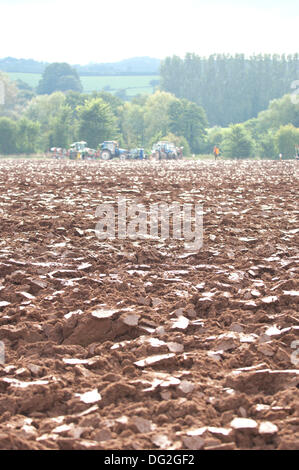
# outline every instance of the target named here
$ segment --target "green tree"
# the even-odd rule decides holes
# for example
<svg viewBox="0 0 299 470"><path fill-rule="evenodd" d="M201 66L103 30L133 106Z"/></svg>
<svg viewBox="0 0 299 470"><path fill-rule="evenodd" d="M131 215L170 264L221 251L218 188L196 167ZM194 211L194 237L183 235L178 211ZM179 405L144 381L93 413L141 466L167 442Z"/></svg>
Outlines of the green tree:
<svg viewBox="0 0 299 470"><path fill-rule="evenodd" d="M77 91L69 90L65 95L65 104L69 106L71 110L72 116L72 117L75 121L77 118L77 111L78 107L84 105L85 102L90 99L90 95L88 94L81 93Z"/></svg>
<svg viewBox="0 0 299 470"><path fill-rule="evenodd" d="M22 113L23 109L31 100L36 94L33 88L28 85L27 83L22 80L19 79L15 81L15 83L18 89L18 92L16 102L17 106L21 108Z"/></svg>
<svg viewBox="0 0 299 470"><path fill-rule="evenodd" d="M258 152L260 157L264 159L273 159L277 158L278 150L276 141L275 137L272 132L268 131L267 133L260 136L258 143Z"/></svg>
<svg viewBox="0 0 299 470"><path fill-rule="evenodd" d="M68 148L68 147L74 139L76 126L74 126L72 118L72 111L69 105L62 105L60 108L58 113L49 120L49 124L48 143L47 148L55 147Z"/></svg>
<svg viewBox="0 0 299 470"><path fill-rule="evenodd" d="M154 93L156 91L157 91L158 88L160 83L160 80L154 79L149 82L149 83L153 88Z"/></svg>
<svg viewBox="0 0 299 470"><path fill-rule="evenodd" d="M169 130L176 135L185 137L189 144L192 152L197 153L199 150L201 144L205 139L206 135L207 119L203 108L185 99L180 100L176 100L171 103L169 107Z"/></svg>
<svg viewBox="0 0 299 470"><path fill-rule="evenodd" d="M116 116L119 112L119 108L125 103L122 99L115 95L109 92L105 91L101 91L99 92L93 92L91 96L93 98L99 98L103 99L103 101L109 104L111 109Z"/></svg>
<svg viewBox="0 0 299 470"><path fill-rule="evenodd" d="M174 134L170 133L166 134L168 135L163 136L160 140L165 141L163 140L168 141L174 143L176 147L183 147L183 155L185 156L189 156L191 152L190 153L190 148L188 143L185 137L183 136L178 136Z"/></svg>
<svg viewBox="0 0 299 470"><path fill-rule="evenodd" d="M18 153L23 153L27 154L34 153L39 149L39 139L40 125L36 122L31 121L23 116L16 124L16 149Z"/></svg>
<svg viewBox="0 0 299 470"><path fill-rule="evenodd" d="M158 91L151 95L147 99L144 110L145 112L144 116L145 128L145 140L147 144L152 140L154 136L161 135L166 135L170 130L170 119L169 112L171 104L179 100L173 95L165 92Z"/></svg>
<svg viewBox="0 0 299 470"><path fill-rule="evenodd" d="M32 99L25 110L24 116L40 125L39 147L44 150L53 146L58 147L65 147L75 134L77 126L77 122L74 117L70 106L66 104L66 96L61 92L56 92L50 95L40 95Z"/></svg>
<svg viewBox="0 0 299 470"><path fill-rule="evenodd" d="M292 100L290 95L286 95L281 98L273 100L270 103L268 109L260 112L257 117L256 122L259 132L263 132L269 129L274 129L278 130L282 126L289 124L293 124L295 127L299 127L299 103L295 104Z"/></svg>
<svg viewBox="0 0 299 470"><path fill-rule="evenodd" d="M46 67L37 88L37 94L50 94L56 91L60 91L64 92L68 90L72 90L82 92L83 89L77 71L68 64L66 63L52 63Z"/></svg>
<svg viewBox="0 0 299 470"><path fill-rule="evenodd" d="M66 96L61 92L56 92L49 95L43 95L34 97L28 104L24 114L29 119L40 123L42 132L48 129L49 119L58 115L61 107L66 104Z"/></svg>
<svg viewBox="0 0 299 470"><path fill-rule="evenodd" d="M283 157L292 158L295 154L295 146L299 146L299 128L294 127L294 126L290 124L283 127L282 125L276 134L276 140L279 153L282 153Z"/></svg>
<svg viewBox="0 0 299 470"><path fill-rule="evenodd" d="M254 143L248 131L240 124L231 125L229 129L223 142L223 149L224 156L231 158L235 158L239 159L250 158L253 154L254 147Z"/></svg>
<svg viewBox="0 0 299 470"><path fill-rule="evenodd" d="M242 54L231 55L225 54L214 54L207 57L201 57L195 54L187 53L184 59L175 56L166 58L161 64L160 75L161 90L174 94L178 98L184 98L201 106L205 109L210 124L225 127L232 123L238 123L256 117L258 113L266 108L271 100L279 98L290 91L291 83L298 78L299 53L287 56L274 54L262 54L246 57Z"/></svg>
<svg viewBox="0 0 299 470"><path fill-rule="evenodd" d="M5 154L14 154L17 149L16 147L17 129L16 123L11 118L5 117L0 117L0 153Z"/></svg>
<svg viewBox="0 0 299 470"><path fill-rule="evenodd" d="M0 116L12 116L16 105L17 104L18 90L16 83L11 80L8 75L0 71Z"/></svg>
<svg viewBox="0 0 299 470"><path fill-rule="evenodd" d="M122 134L124 145L130 148L144 146L144 135L145 131L144 114L144 108L136 104L130 103L125 103L122 108L120 120L120 126Z"/></svg>
<svg viewBox="0 0 299 470"><path fill-rule="evenodd" d="M123 101L128 101L127 89L120 89L115 92L115 96L119 99Z"/></svg>
<svg viewBox="0 0 299 470"><path fill-rule="evenodd" d="M94 98L85 102L84 106L79 106L77 110L78 114L78 139L86 141L90 147L97 148L99 144L105 140L111 140L117 138L117 122L109 104L105 103L103 99L99 98Z"/></svg>
<svg viewBox="0 0 299 470"><path fill-rule="evenodd" d="M148 98L148 94L138 94L133 97L132 98L131 102L132 104L136 104L141 106L145 106L146 102Z"/></svg>
<svg viewBox="0 0 299 470"><path fill-rule="evenodd" d="M225 129L222 128L217 126L215 126L207 130L207 136L206 134L205 144L203 147L204 152L210 154L212 154L214 146L216 145L220 148L222 148L222 143L225 137Z"/></svg>

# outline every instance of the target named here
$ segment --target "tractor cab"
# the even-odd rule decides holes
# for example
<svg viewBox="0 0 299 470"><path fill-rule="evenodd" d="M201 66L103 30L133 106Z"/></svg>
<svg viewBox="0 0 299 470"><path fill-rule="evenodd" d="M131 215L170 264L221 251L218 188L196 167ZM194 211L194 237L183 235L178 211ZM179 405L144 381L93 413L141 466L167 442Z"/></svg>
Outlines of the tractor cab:
<svg viewBox="0 0 299 470"><path fill-rule="evenodd" d="M83 141L79 141L81 142L76 142L72 144L71 143L71 148L72 148L78 152L81 152L85 150L86 148L87 142Z"/></svg>
<svg viewBox="0 0 299 470"><path fill-rule="evenodd" d="M104 141L101 145L101 150L107 150L112 154L116 154L117 152L118 147L119 147L117 142L115 141Z"/></svg>
<svg viewBox="0 0 299 470"><path fill-rule="evenodd" d="M87 151L87 146L86 148L87 142L83 141L78 141L80 142L75 142L72 144L71 145L69 151L70 159L84 159L85 155Z"/></svg>
<svg viewBox="0 0 299 470"><path fill-rule="evenodd" d="M154 158L163 159L175 159L178 157L177 153L177 149L173 142L166 141L160 141L153 145L152 151L152 155Z"/></svg>
<svg viewBox="0 0 299 470"><path fill-rule="evenodd" d="M100 152L100 157L104 160L108 160L115 157L125 158L128 152L126 149L120 149L117 141L104 141L104 142L100 144L101 151Z"/></svg>

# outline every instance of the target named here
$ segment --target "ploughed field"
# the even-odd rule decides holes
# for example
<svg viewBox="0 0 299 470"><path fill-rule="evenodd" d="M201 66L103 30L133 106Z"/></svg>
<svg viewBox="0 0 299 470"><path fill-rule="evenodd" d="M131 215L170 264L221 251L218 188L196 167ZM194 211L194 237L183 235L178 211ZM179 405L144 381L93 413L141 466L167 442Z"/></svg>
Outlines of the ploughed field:
<svg viewBox="0 0 299 470"><path fill-rule="evenodd" d="M23 161L1 160L0 169L0 449L297 449L299 438L298 368L299 356L298 286L299 282L298 249L298 162L195 162L121 162ZM118 196L126 197L127 205L177 202L203 205L203 245L200 250L187 251L183 239L144 238L138 239L120 238L101 240L96 236L97 208L102 202L113 206L117 215Z"/></svg>

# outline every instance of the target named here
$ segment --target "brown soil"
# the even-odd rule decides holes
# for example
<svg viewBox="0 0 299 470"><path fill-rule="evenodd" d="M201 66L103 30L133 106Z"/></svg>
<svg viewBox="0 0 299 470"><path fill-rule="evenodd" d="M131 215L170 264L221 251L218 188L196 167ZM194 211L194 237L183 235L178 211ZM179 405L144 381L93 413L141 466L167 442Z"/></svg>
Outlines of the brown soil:
<svg viewBox="0 0 299 470"><path fill-rule="evenodd" d="M299 337L298 301L299 287L298 246L298 162L104 162L1 161L0 166L0 340L6 356L0 367L0 449L279 449L295 449L299 447L298 359ZM95 236L96 208L102 202L115 202L119 195L142 203L179 201L203 204L204 242L200 252L185 252L183 240L100 240Z"/></svg>

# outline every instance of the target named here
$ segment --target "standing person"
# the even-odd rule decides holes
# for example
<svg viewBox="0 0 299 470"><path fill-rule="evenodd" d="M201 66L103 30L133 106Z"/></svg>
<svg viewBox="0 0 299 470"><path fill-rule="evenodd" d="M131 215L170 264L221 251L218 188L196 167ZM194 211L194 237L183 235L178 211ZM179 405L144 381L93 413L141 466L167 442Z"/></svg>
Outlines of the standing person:
<svg viewBox="0 0 299 470"><path fill-rule="evenodd" d="M215 160L216 160L216 144L213 149L213 152Z"/></svg>
<svg viewBox="0 0 299 470"><path fill-rule="evenodd" d="M216 145L215 144L213 151L215 159L216 161L218 157L220 152L219 147Z"/></svg>
<svg viewBox="0 0 299 470"><path fill-rule="evenodd" d="M282 154L280 152L279 156L280 162L282 159Z"/></svg>

